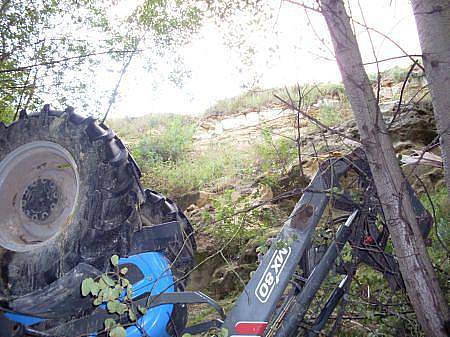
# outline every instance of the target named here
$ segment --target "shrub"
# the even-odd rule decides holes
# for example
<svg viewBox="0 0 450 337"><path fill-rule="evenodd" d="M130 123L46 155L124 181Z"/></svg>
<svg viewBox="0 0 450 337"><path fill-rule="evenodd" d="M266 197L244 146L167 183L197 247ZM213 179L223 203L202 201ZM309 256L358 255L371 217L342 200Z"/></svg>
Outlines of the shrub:
<svg viewBox="0 0 450 337"><path fill-rule="evenodd" d="M142 137L134 151L135 156L142 161L153 163L160 161L163 162L176 162L181 159L186 152L190 150L193 142L192 138L196 127L192 124L186 124L182 117L176 115L161 131L157 130L150 130Z"/></svg>
<svg viewBox="0 0 450 337"><path fill-rule="evenodd" d="M225 184L227 180L232 181L237 178L248 174L248 170L252 168L251 164L253 161L250 154L243 152L238 152L231 148L223 146L216 146L200 154L186 154L176 162L171 161L165 162L160 161L140 163L144 173L143 180L144 184L171 196L175 196L180 195L189 191L202 189L215 186L219 184Z"/></svg>
<svg viewBox="0 0 450 337"><path fill-rule="evenodd" d="M203 212L203 221L207 222L215 221L214 225L207 228L213 236L220 247L224 247L224 253L230 257L234 258L238 256L247 242L251 239L262 237L269 227L278 221L272 212L259 208L248 210L253 204L258 195L239 196L236 200L233 196L234 189L225 190L222 195L213 200L213 204L215 211L214 217L207 211Z"/></svg>
<svg viewBox="0 0 450 337"><path fill-rule="evenodd" d="M337 124L343 120L342 112L337 110L335 107L331 106L325 106L327 105L320 107L318 115L318 119L324 124L328 126L332 126Z"/></svg>
<svg viewBox="0 0 450 337"><path fill-rule="evenodd" d="M295 142L287 138L283 138L276 140L274 139L272 134L269 129L262 129L262 136L263 142L256 145L256 151L259 161L260 168L264 171L270 171L274 172L287 173L288 167L291 162L297 153Z"/></svg>

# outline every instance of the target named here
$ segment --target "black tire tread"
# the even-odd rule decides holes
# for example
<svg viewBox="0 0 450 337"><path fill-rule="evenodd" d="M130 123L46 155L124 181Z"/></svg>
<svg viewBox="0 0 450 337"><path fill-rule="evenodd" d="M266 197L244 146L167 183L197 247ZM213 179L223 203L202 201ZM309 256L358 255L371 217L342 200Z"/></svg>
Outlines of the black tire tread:
<svg viewBox="0 0 450 337"><path fill-rule="evenodd" d="M174 250L165 252L166 256L173 262L176 256L178 257L173 264L173 270L177 279L184 280L180 283L184 289L186 282L185 277L193 267L195 263L194 255L197 248L194 234L194 230L190 222L178 206L172 200L157 192L150 189L145 190L146 201L141 207L140 211L142 223L145 227L172 221L176 221L180 224L183 231L184 241L179 243L178 247L170 247Z"/></svg>
<svg viewBox="0 0 450 337"><path fill-rule="evenodd" d="M109 256L113 254L127 255L131 233L141 227L138 211L139 206L144 200L144 192L139 180L141 174L127 149L113 131L102 124L97 124L95 118L78 115L70 107L63 111L51 110L47 104L40 112L27 115L23 112L20 119L8 125L0 124L0 160L16 147L34 140L48 140L58 143L69 150L79 164L80 175L84 174L81 182L84 186L85 197L80 195L77 217L70 225L78 228L80 235L74 242L64 237L58 248L38 248L29 252L19 253L0 248L0 295L3 299L22 295L44 287L81 262L88 263L103 271L108 265ZM82 160L77 156L85 156Z"/></svg>

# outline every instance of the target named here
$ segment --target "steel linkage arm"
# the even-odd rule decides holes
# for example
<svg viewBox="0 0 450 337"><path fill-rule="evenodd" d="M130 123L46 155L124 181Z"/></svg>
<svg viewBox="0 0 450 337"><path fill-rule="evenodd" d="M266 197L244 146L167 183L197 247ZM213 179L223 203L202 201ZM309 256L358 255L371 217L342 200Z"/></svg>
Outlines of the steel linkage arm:
<svg viewBox="0 0 450 337"><path fill-rule="evenodd" d="M330 199L330 194L334 194L334 188L341 190L340 179L352 169L361 179L363 187L369 194L374 205L363 205L374 214L382 212L373 183L370 169L363 150L359 148L347 156L329 159L320 165L319 170L296 205L293 211L284 224L277 238L262 260L254 275L250 280L227 317L223 325L228 331L230 336L239 335L264 336L269 321L273 316L287 286L295 272L304 253L309 249L312 236ZM277 336L291 336L297 331L298 325L306 312L308 306L321 284L323 274L315 270L309 277L318 277L315 282L308 280L300 296L296 297L294 307L283 320ZM394 258L390 258L383 252L386 242L386 236L382 239L382 234L388 235L388 231L377 234L374 240L376 246L370 254L363 247L354 249L359 260L383 272L388 279L398 281L399 276L397 263ZM412 201L415 212L420 224L422 233L425 237L431 228L432 218L422 205L405 178L408 193ZM332 207L348 212L353 212L361 206L351 200L351 196L344 191L340 196L332 199ZM350 235L347 239L351 242L353 247L361 247L361 242ZM366 231L376 230L374 218L367 223ZM332 310L337 305L336 300L341 297L336 295L327 310ZM330 267L328 262L324 261L315 267L326 268ZM361 227L365 229L364 224L357 224ZM323 323L318 321L317 328ZM332 313L325 312L324 317ZM271 335L273 330L271 326Z"/></svg>
<svg viewBox="0 0 450 337"><path fill-rule="evenodd" d="M348 241L352 231L352 226L356 219L359 211L355 210L350 216L345 223L338 231L335 239L329 246L326 252L320 261L316 266L307 280L301 291L296 295L293 303L286 314L283 318L283 322L275 335L277 337L292 337L296 335L299 324L303 319L307 311L317 292L320 288L327 275L334 265L337 258L346 242Z"/></svg>
<svg viewBox="0 0 450 337"><path fill-rule="evenodd" d="M290 216L285 222L278 237L264 257L256 271L227 317L223 326L228 329L230 335L262 335L283 293L296 269L303 254L310 244L311 238L329 200L329 194L332 187L337 186L340 177L356 165L365 163L365 159L360 152L341 158L333 158L324 162L298 202ZM248 322L256 322L257 324L248 324Z"/></svg>

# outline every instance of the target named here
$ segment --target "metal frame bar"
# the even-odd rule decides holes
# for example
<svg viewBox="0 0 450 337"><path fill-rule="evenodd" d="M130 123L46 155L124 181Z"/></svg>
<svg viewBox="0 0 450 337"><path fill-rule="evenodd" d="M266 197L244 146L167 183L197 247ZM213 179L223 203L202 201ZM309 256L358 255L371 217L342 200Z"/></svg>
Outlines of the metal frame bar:
<svg viewBox="0 0 450 337"><path fill-rule="evenodd" d="M243 321L248 322L268 322L276 309L278 303L298 265L302 256L310 244L312 235L321 218L329 199L328 192L343 174L351 168L351 162L341 158L329 160L322 164L319 170L295 207L282 229L275 242L267 252L256 271L224 322L224 326L231 336L237 334L236 325ZM288 247L281 249L276 248L282 246L287 242L290 243Z"/></svg>

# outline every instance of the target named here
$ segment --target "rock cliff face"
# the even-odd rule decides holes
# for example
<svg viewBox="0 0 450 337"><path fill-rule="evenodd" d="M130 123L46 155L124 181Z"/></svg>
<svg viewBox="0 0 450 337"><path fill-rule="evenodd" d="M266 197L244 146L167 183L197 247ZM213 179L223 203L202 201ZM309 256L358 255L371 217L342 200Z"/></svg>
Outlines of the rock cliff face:
<svg viewBox="0 0 450 337"><path fill-rule="evenodd" d="M262 130L269 129L275 140L286 136L295 138L297 119L296 113L285 108L279 104L273 103L269 106L258 109L240 111L236 113L227 115L221 114L214 114L201 118L198 123L198 127L194 137L196 150L202 150L213 144L224 144L236 146L237 150L262 140ZM380 108L382 113L387 116L391 116L398 104L398 99L402 90L403 83L387 79L382 81L380 91ZM331 108L347 116L351 115L351 112L338 95L331 94L327 96L319 98L315 104L309 109L309 113L316 115L321 108ZM403 103L407 102L426 85L426 80L422 73L414 71L403 94ZM307 121L302 117L300 121L300 128L308 125ZM343 129L346 125L339 127ZM376 90L376 83L373 88ZM416 118L410 116L406 118Z"/></svg>
<svg viewBox="0 0 450 337"><path fill-rule="evenodd" d="M219 143L226 144L235 144L238 148L245 147L250 144L261 139L261 131L265 128L270 129L272 133L279 137L292 135L295 127L295 113L277 106L263 109L259 111L245 111L231 115L214 115L206 117L200 121L198 129L194 136L196 148L203 149L213 144Z"/></svg>

